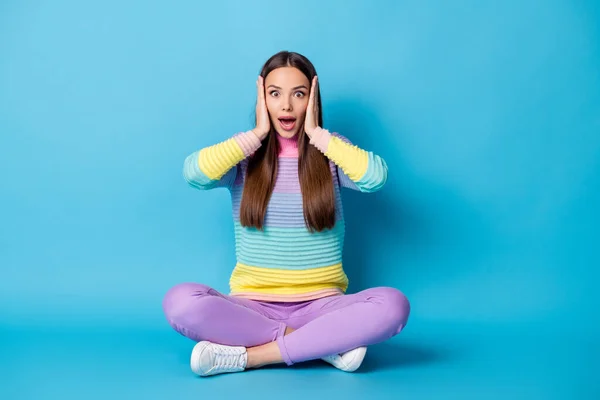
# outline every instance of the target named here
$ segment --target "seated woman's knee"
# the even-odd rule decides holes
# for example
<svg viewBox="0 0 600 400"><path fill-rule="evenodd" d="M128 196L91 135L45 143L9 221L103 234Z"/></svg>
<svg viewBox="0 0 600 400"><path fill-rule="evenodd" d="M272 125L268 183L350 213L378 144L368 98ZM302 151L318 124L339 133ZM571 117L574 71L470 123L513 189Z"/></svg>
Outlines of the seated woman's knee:
<svg viewBox="0 0 600 400"><path fill-rule="evenodd" d="M390 331L393 336L398 333L403 329L407 322L410 312L410 304L406 296L398 289L391 287L380 287L376 289L376 295L384 312L383 316L384 320L382 324L385 329Z"/></svg>
<svg viewBox="0 0 600 400"><path fill-rule="evenodd" d="M163 310L167 318L170 322L174 320L179 316L186 313L195 301L200 297L207 295L210 287L201 284L193 283L182 283L174 286L168 290L163 299Z"/></svg>

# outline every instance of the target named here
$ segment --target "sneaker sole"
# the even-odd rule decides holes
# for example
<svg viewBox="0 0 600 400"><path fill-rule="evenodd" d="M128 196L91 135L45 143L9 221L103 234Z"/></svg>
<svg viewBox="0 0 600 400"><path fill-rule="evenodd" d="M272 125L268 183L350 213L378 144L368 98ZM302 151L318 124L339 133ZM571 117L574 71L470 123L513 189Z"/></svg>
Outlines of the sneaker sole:
<svg viewBox="0 0 600 400"><path fill-rule="evenodd" d="M346 369L342 369L346 372L353 372L355 371L361 366L365 356L366 355L367 347L360 347L355 351L354 356L348 363L347 365L351 366L351 368Z"/></svg>
<svg viewBox="0 0 600 400"><path fill-rule="evenodd" d="M207 376L200 371L199 359L200 361L200 356L203 350L207 347L209 343L205 341L201 341L196 344L193 349L191 354L190 361L190 367L194 373L200 376Z"/></svg>

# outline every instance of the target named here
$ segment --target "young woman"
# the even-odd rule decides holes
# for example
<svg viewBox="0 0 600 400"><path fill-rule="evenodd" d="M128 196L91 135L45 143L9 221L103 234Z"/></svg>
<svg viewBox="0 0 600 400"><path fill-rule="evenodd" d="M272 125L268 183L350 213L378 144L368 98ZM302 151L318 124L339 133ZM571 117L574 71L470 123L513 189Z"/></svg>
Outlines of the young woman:
<svg viewBox="0 0 600 400"><path fill-rule="evenodd" d="M369 193L381 189L387 178L387 165L381 157L357 147L341 135L322 129L321 101L315 69L309 60L298 53L280 52L271 57L264 65L257 81L256 127L252 130L236 134L227 140L192 153L184 161L184 177L192 187L202 190L226 187L231 193L235 233L237 262L230 278L228 296L200 283L181 283L170 289L164 298L163 306L168 322L177 332L197 342L191 354L191 368L198 375L205 376L238 371L278 363L292 364L320 358L344 371L354 371L359 367L366 353L366 346L384 341L399 333L407 323L410 307L406 298L399 290L389 287L378 287L347 295L348 279L342 267L342 253L345 228L340 187Z"/></svg>

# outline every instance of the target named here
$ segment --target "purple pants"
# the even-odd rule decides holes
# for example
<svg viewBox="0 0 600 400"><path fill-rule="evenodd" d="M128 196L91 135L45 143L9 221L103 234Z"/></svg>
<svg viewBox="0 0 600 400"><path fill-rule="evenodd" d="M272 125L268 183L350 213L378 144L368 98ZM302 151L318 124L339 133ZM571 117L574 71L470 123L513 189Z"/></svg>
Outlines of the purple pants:
<svg viewBox="0 0 600 400"><path fill-rule="evenodd" d="M205 340L225 345L251 347L276 341L284 360L287 365L340 353L362 346L372 345L386 340L399 333L407 323L410 307L408 300L399 290L389 287L376 287L353 294L331 296L319 299L293 303L257 301L225 295L205 285L194 283L182 283L170 289L163 300L163 308L169 324L179 333L195 341ZM287 326L297 330L284 336Z"/></svg>

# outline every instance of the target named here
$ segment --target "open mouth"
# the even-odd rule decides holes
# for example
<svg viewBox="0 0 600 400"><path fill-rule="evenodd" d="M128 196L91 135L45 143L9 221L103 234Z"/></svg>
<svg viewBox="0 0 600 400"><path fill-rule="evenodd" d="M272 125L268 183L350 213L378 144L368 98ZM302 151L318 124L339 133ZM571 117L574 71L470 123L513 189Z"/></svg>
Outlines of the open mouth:
<svg viewBox="0 0 600 400"><path fill-rule="evenodd" d="M296 118L294 117L280 117L279 120L281 128L286 131L290 131L294 129L296 122Z"/></svg>

